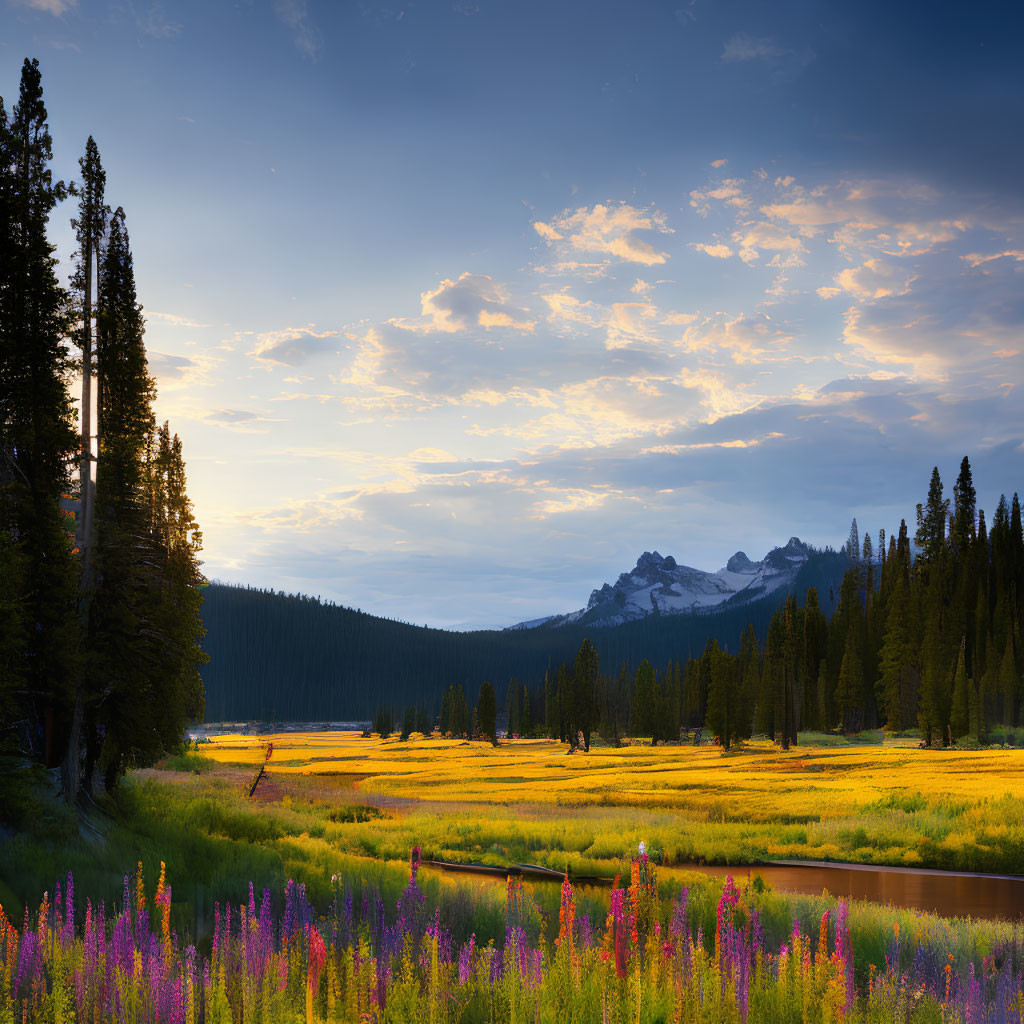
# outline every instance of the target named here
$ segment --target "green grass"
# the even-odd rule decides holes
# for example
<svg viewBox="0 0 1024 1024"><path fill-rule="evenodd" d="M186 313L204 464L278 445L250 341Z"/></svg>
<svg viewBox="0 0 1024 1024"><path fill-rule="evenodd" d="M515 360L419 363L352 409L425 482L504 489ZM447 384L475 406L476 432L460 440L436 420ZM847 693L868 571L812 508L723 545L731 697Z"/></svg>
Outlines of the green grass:
<svg viewBox="0 0 1024 1024"><path fill-rule="evenodd" d="M217 767L217 761L193 752L185 752L169 756L161 765L165 769L178 772L191 772L195 774L202 774L211 772Z"/></svg>

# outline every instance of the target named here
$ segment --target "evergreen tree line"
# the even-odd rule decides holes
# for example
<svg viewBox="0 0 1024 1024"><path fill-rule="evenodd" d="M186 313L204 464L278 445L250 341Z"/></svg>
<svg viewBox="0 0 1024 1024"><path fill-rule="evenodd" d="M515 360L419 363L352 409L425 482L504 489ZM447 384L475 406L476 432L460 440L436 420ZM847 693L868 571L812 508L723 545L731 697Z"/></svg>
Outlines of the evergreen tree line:
<svg viewBox="0 0 1024 1024"><path fill-rule="evenodd" d="M70 801L100 773L109 786L128 768L148 763L180 742L186 724L203 716L200 586L197 553L202 542L187 494L180 439L153 417L155 385L147 370L142 310L137 301L132 256L124 211L105 204L106 178L95 141L88 138L77 183L54 181L49 165L52 153L38 61L24 61L18 99L9 116L0 98L0 465L0 747L16 766L28 760L63 769L64 794ZM46 234L52 211L70 195L78 200L73 226L78 246L69 290L58 284L56 256ZM76 375L83 385L77 411L69 389Z"/></svg>
<svg viewBox="0 0 1024 1024"><path fill-rule="evenodd" d="M590 638L602 664L635 668L645 658L657 666L703 652L710 636L735 651L743 631L751 622L761 636L786 592L767 595L749 604L732 604L701 614L655 616L609 628L570 626L458 632L412 625L324 602L318 598L213 583L204 592L202 613L210 662L202 668L208 721L308 721L373 720L380 706L389 709L397 721L407 706L427 705L436 725L443 697L451 686L462 686L471 710L482 680L492 681L510 733L526 734L547 723L543 678L562 661L572 664L584 638ZM795 580L794 591L803 595L812 585L823 595L823 607L831 614L830 594L837 600L847 561L845 553L827 550L812 553ZM521 726L524 686L528 694L529 728ZM510 699L507 680L518 680L519 696Z"/></svg>

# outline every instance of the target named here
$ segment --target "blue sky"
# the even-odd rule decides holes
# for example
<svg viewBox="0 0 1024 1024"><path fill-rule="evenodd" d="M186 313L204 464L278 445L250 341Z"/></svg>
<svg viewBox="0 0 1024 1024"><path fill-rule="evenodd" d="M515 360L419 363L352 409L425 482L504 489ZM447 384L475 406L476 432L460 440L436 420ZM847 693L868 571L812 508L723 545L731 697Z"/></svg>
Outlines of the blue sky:
<svg viewBox="0 0 1024 1024"><path fill-rule="evenodd" d="M160 415L182 436L210 577L314 594L406 621L455 626L501 625L577 607L649 548L712 571L740 548L756 559L791 535L838 547L855 515L863 532L893 531L924 497L933 464L950 489L963 454L972 458L980 503L990 515L1001 491L1023 490L1024 244L1021 18L1011 5L924 3L536 3L508 0L402 3L243 0L235 4L0 0L0 92L11 106L23 57L39 57L55 146L54 173L70 179L91 132L108 170L108 201L127 210ZM69 270L71 208L55 216L52 235Z"/></svg>

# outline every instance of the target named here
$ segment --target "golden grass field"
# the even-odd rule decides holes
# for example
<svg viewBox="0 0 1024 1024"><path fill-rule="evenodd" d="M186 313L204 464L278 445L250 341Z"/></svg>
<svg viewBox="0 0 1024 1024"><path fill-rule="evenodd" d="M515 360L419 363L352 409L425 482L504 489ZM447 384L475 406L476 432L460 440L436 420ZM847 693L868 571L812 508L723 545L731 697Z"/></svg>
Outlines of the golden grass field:
<svg viewBox="0 0 1024 1024"><path fill-rule="evenodd" d="M770 743L752 743L729 753L714 747L661 746L596 747L588 754L567 755L563 744L541 740L486 743L416 737L407 742L362 738L355 734L310 732L261 736L223 735L202 746L202 753L226 770L259 766L268 740L274 744L264 799L293 806L335 800L375 805L387 816L352 828L350 835L367 853L392 855L418 841L428 854L457 860L516 861L608 870L642 838L669 864L696 860L740 864L787 857L1014 872L1024 869L1024 750L920 750L908 744L828 747L801 746L785 753Z"/></svg>

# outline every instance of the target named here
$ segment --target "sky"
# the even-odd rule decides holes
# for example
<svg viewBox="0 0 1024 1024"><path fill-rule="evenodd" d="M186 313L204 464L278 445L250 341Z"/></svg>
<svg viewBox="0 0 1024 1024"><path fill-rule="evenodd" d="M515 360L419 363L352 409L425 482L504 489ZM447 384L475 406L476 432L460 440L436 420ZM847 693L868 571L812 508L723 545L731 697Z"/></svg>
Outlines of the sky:
<svg viewBox="0 0 1024 1024"><path fill-rule="evenodd" d="M54 146L54 175L73 180L90 133L107 169L107 201L126 210L159 416L181 435L209 578L319 596L388 617L450 628L493 627L575 609L650 549L711 571L740 548L755 560L791 537L839 548L856 516L862 534L910 524L937 465L949 494L965 454L989 520L1001 492L1024 491L1024 67L1019 48L1024 12L1008 3L677 0L673 3L535 0L242 0L238 3L119 0L0 0L0 94L10 110L24 57L39 57ZM50 223L65 279L73 248L67 203Z"/></svg>

